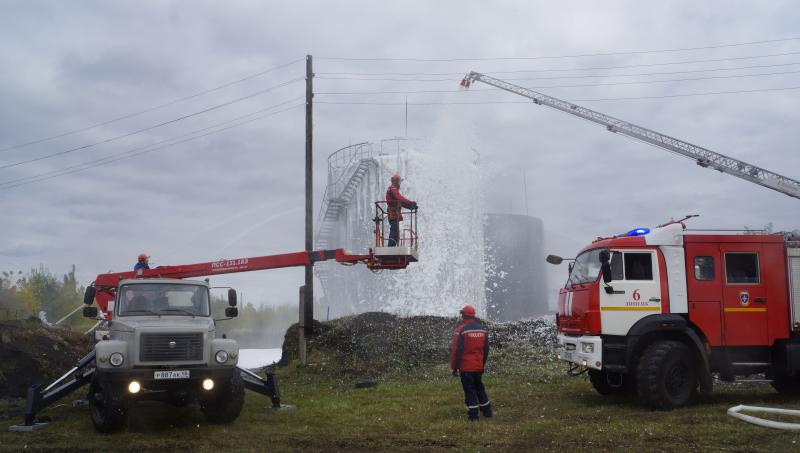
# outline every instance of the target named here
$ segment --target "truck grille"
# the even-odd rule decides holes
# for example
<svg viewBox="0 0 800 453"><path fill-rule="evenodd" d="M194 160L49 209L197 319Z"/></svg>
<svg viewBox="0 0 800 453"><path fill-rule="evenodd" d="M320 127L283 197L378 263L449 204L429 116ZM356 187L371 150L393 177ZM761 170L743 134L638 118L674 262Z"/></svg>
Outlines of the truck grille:
<svg viewBox="0 0 800 453"><path fill-rule="evenodd" d="M140 361L145 362L180 361L196 360L198 361L203 359L203 333L171 333L169 334L142 334L140 341Z"/></svg>

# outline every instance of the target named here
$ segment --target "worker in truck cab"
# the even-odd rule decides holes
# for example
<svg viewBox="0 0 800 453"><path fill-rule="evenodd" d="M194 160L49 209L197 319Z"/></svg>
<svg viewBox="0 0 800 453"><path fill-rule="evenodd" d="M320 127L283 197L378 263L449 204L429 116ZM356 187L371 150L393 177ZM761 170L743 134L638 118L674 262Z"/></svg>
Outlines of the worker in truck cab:
<svg viewBox="0 0 800 453"><path fill-rule="evenodd" d="M399 222L403 220L402 212L402 208L411 209L417 209L417 203L407 199L400 193L400 184L402 179L397 173L391 177L391 184L386 193L387 211L387 216L390 226L390 230L388 246L393 247L399 245Z"/></svg>
<svg viewBox="0 0 800 453"><path fill-rule="evenodd" d="M483 324L476 319L476 309L470 305L466 305L460 311L462 322L457 328L453 337L451 349L451 369L454 377L460 376L465 398L469 421L477 421L479 410L486 419L494 415L482 379L489 352L488 332Z"/></svg>
<svg viewBox="0 0 800 453"><path fill-rule="evenodd" d="M149 264L149 258L150 257L143 253L138 255L138 259L137 262L134 267L134 271L150 269Z"/></svg>

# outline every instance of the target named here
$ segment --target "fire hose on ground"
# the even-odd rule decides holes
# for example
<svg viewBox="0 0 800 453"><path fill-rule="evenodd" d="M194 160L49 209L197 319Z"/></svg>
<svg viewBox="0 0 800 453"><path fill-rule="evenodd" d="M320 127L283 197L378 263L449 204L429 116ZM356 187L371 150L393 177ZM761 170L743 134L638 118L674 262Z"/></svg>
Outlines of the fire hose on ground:
<svg viewBox="0 0 800 453"><path fill-rule="evenodd" d="M758 412L785 415L800 416L800 410L795 410L752 406L738 405L728 409L727 413L731 416L749 423L769 428L789 430L800 430L800 423L792 423L773 421L741 413L742 411Z"/></svg>

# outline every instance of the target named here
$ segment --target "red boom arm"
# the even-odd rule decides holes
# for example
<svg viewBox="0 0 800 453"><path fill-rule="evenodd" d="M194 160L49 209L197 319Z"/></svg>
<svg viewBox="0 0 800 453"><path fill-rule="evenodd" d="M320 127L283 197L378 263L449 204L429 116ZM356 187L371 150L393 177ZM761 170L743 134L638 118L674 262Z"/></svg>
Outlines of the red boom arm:
<svg viewBox="0 0 800 453"><path fill-rule="evenodd" d="M367 255L353 255L346 253L342 248L333 250L320 250L309 253L303 252L244 258L174 266L163 266L146 270L102 274L98 275L94 283L96 290L95 298L106 319L111 319L111 315L108 311L108 303L114 299L119 280L138 278L173 278L177 279L244 272L292 267L306 266L315 262L333 259L340 263L347 264L355 264L363 261L370 267L374 258L371 252Z"/></svg>

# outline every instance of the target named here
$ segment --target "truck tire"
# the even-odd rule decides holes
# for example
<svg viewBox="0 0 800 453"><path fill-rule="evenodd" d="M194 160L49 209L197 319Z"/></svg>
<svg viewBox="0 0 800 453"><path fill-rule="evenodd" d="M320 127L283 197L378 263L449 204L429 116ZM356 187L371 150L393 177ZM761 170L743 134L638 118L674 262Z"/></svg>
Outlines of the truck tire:
<svg viewBox="0 0 800 453"><path fill-rule="evenodd" d="M800 395L800 379L793 376L775 375L771 383L772 387L778 392L785 395L796 396Z"/></svg>
<svg viewBox="0 0 800 453"><path fill-rule="evenodd" d="M128 402L124 390L118 386L113 385L109 383L103 383L95 376L90 385L89 396L89 406L91 419L94 427L98 432L105 433L112 433L121 430L126 424L128 412Z"/></svg>
<svg viewBox="0 0 800 453"><path fill-rule="evenodd" d="M659 410L669 410L688 405L696 401L698 384L698 374L690 349L684 344L677 341L660 341L648 346L642 355L637 369L637 387L639 400L646 407Z"/></svg>
<svg viewBox="0 0 800 453"><path fill-rule="evenodd" d="M244 384L238 370L235 370L230 380L222 385L211 394L201 400L201 409L207 421L211 423L219 424L232 422L240 415L244 402Z"/></svg>
<svg viewBox="0 0 800 453"><path fill-rule="evenodd" d="M622 380L621 386L613 386L609 383L607 371L603 370L598 370L590 369L588 372L590 381L595 390L601 395L607 396L608 395L629 393L635 389L632 376L628 375L620 375Z"/></svg>

